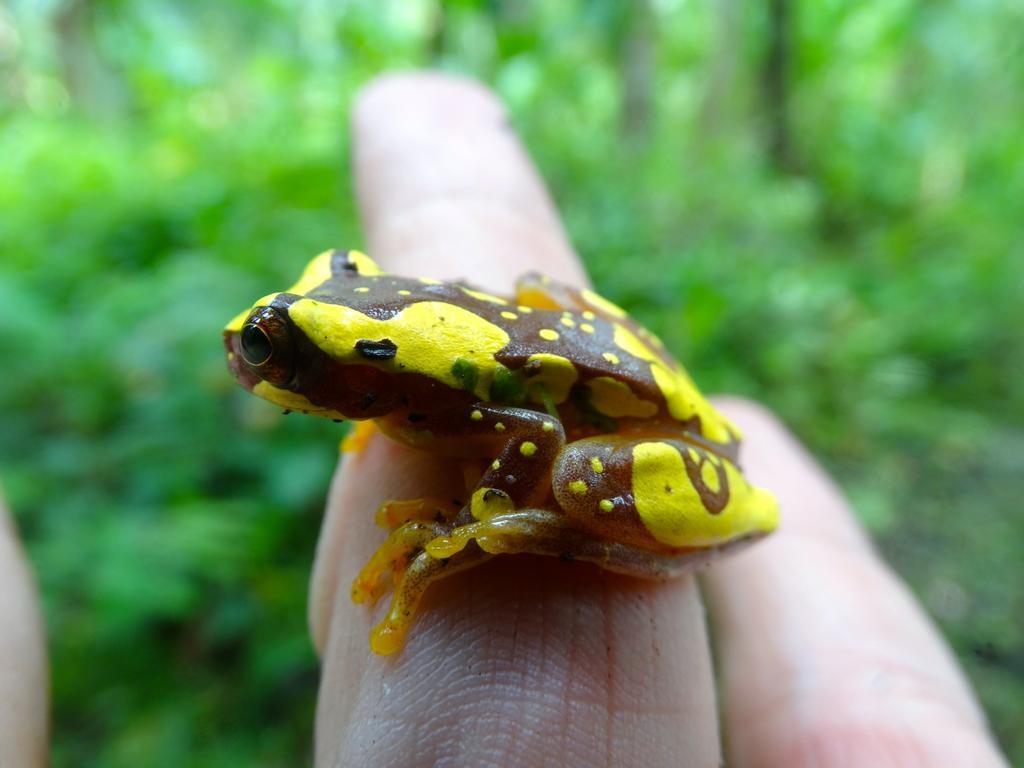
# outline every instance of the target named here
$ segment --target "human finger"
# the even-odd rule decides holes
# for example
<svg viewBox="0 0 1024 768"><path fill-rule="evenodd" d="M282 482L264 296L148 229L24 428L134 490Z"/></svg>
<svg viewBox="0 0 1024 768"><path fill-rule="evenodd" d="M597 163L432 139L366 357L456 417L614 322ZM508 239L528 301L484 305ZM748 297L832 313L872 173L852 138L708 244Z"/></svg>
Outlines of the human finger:
<svg viewBox="0 0 1024 768"><path fill-rule="evenodd" d="M465 765L718 765L718 742L711 675L701 606L692 579L643 583L599 571L589 566L523 556L500 558L436 584L404 651L395 658L368 655L366 640L373 616L348 601L348 583L382 536L368 521L373 507L388 498L446 492L455 481L445 464L380 439L344 465L334 489L318 552L310 617L324 657L317 723L318 764L430 765L447 762ZM491 290L507 292L515 275L534 268L578 284L584 278L544 187L495 99L476 84L434 75L404 75L376 81L359 98L354 120L357 187L371 253L395 272L466 278Z"/></svg>
<svg viewBox="0 0 1024 768"><path fill-rule="evenodd" d="M705 577L725 703L724 716L730 764L738 766L805 766L1004 765L969 687L944 641L906 588L874 551L842 496L817 463L771 414L750 402L720 400L719 407L739 424L746 437L743 458L748 477L778 494L782 511L781 527L768 541L722 564Z"/></svg>
<svg viewBox="0 0 1024 768"><path fill-rule="evenodd" d="M38 598L28 564L7 511L0 499L0 766L44 766L47 760L48 700L48 681L45 640Z"/></svg>

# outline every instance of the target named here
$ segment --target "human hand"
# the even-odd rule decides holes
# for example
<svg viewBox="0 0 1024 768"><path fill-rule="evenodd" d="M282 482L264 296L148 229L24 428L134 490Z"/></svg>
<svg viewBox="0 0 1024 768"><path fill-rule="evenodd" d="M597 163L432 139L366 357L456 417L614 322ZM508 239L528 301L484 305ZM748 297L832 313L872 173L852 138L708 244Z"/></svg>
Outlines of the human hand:
<svg viewBox="0 0 1024 768"><path fill-rule="evenodd" d="M402 654L385 658L370 655L366 642L374 615L348 600L348 584L381 537L369 514L381 500L430 492L446 483L445 465L377 438L363 452L346 460L333 486L313 577L309 620L324 663L316 727L317 765L711 766L720 764L720 727L704 610L692 576L658 584L625 578L585 565L522 557L500 558L431 587L426 606ZM717 661L725 751L734 766L1005 766L987 730L983 716L948 649L905 588L876 556L836 488L772 415L749 403L726 399L719 403L747 435L741 458L752 481L777 493L783 511L782 528L764 542L717 564L705 577ZM370 253L396 272L462 277L501 291L521 272L537 268L569 283L586 281L543 187L492 97L477 86L433 75L384 78L364 92L355 114L357 184ZM47 727L45 646L38 600L12 526L0 507L0 767L45 765Z"/></svg>
<svg viewBox="0 0 1024 768"><path fill-rule="evenodd" d="M343 463L332 489L312 581L310 623L323 663L316 732L317 765L718 766L721 750L714 678L702 604L692 576L663 583L645 582L553 560L504 557L432 586L417 625L401 655L385 658L369 654L366 639L376 615L348 600L350 582L381 536L368 514L385 499L442 494L449 479L444 464L379 437ZM815 462L773 416L754 404L724 399L719 405L745 432L742 460L751 480L776 492L783 511L782 528L765 542L718 564L705 577L718 665L727 756L736 766L859 765L1004 765L968 686L948 649L906 589L877 557L842 497ZM534 268L572 284L587 280L541 182L493 97L474 84L434 75L389 76L366 88L354 114L356 185L370 254L393 272L445 278L467 277L486 288L506 292L516 276Z"/></svg>

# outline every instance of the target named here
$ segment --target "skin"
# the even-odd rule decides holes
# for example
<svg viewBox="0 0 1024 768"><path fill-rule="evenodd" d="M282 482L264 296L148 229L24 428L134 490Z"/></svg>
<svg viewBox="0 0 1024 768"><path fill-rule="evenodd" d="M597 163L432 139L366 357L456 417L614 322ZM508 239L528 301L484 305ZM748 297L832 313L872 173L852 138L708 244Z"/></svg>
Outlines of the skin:
<svg viewBox="0 0 1024 768"><path fill-rule="evenodd" d="M0 766L7 768L45 766L47 759L48 707L48 679L44 628L37 591L25 556L6 508L0 498Z"/></svg>
<svg viewBox="0 0 1024 768"><path fill-rule="evenodd" d="M333 484L311 584L310 625L323 665L316 726L316 765L434 766L717 766L725 754L731 766L1004 766L964 677L928 618L871 547L840 494L818 465L771 414L752 403L725 399L717 404L744 431L743 464L752 482L771 488L782 502L783 526L767 540L718 564L704 576L722 699L717 703L704 608L693 577L658 583L617 576L590 566L522 556L501 558L441 582L428 593L424 611L402 655L377 657L366 649L367 632L379 615L349 601L349 586L364 559L382 540L371 513L385 499L443 495L462 484L441 462L378 436L342 464ZM402 75L379 79L360 95L354 117L356 184L369 251L393 272L452 278L468 275L486 290L507 290L518 273L538 268L565 282L586 282L545 189L493 97L475 84L434 75ZM32 599L0 603L0 666L8 659L40 659L41 640L15 628L39 624ZM7 733L27 733L25 766L43 749L45 709L33 706L0 710L0 765ZM19 663L0 683L27 701L42 700L41 664ZM10 569L11 548L0 548L4 593L28 595L24 568Z"/></svg>

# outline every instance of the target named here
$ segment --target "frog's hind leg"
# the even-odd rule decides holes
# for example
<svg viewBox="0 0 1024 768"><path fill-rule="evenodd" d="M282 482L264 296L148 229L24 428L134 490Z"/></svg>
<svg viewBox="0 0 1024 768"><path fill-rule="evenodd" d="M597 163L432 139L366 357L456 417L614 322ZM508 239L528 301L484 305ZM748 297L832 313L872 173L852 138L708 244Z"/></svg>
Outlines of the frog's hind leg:
<svg viewBox="0 0 1024 768"><path fill-rule="evenodd" d="M423 524L410 523L396 531L408 530L397 546L404 547L417 542L407 566L396 573L394 593L385 618L371 630L370 645L375 654L388 655L400 650L414 621L421 598L431 584L445 577L477 565L495 555L524 553L556 557L566 561L582 560L612 571L645 578L662 579L704 564L723 548L660 553L618 542L596 538L560 513L544 509L528 508L498 513L488 518L461 525L449 532L443 532L424 542L427 531L410 527ZM737 546L740 542L730 542L727 547Z"/></svg>
<svg viewBox="0 0 1024 768"><path fill-rule="evenodd" d="M483 551L492 555L524 553L557 557L565 561L579 560L593 563L607 570L644 578L663 579L704 565L724 551L753 541L754 537L719 547L662 552L593 536L562 514L543 509L519 509L458 527L449 534L435 538L425 545L426 554L436 558L449 558L457 556L473 542Z"/></svg>
<svg viewBox="0 0 1024 768"><path fill-rule="evenodd" d="M488 518L458 526L449 533L435 538L426 543L425 550L430 556L439 559L451 558L464 550L471 542L475 542L479 548L491 554L506 554L528 552L543 554L562 554L564 549L559 542L564 541L569 530L562 515L543 509L521 509L502 512Z"/></svg>
<svg viewBox="0 0 1024 768"><path fill-rule="evenodd" d="M385 618L371 630L370 645L374 652L381 655L390 655L401 649L405 642L405 638L415 619L418 605L423 595L432 583L445 577L474 566L489 558L489 554L475 546L469 546L452 558L437 559L422 550L414 557L401 575L397 578L394 592Z"/></svg>

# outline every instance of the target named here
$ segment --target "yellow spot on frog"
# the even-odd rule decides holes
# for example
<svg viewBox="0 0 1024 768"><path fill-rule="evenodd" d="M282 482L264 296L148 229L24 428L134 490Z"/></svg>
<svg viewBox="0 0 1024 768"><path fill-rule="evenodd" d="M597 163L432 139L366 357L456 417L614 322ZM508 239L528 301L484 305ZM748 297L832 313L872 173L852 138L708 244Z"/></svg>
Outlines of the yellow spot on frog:
<svg viewBox="0 0 1024 768"><path fill-rule="evenodd" d="M482 420L483 416L482 412L478 409L474 409L470 414L470 418L474 421L478 421Z"/></svg>
<svg viewBox="0 0 1024 768"><path fill-rule="evenodd" d="M570 317L562 317L560 320L561 324L569 328L574 328L576 324Z"/></svg>
<svg viewBox="0 0 1024 768"><path fill-rule="evenodd" d="M586 310L582 312L583 318L587 320L593 320L597 317L591 310Z"/></svg>
<svg viewBox="0 0 1024 768"><path fill-rule="evenodd" d="M500 433L505 431L506 429L505 425L501 422L500 421L495 423L494 427L495 431L499 432Z"/></svg>
<svg viewBox="0 0 1024 768"><path fill-rule="evenodd" d="M626 312L620 307L590 290L585 289L581 291L582 298L590 305L602 313L619 318L626 317Z"/></svg>
<svg viewBox="0 0 1024 768"><path fill-rule="evenodd" d="M712 493L716 493L720 490L719 477L714 465L709 460L701 466L701 477L703 482Z"/></svg>
<svg viewBox="0 0 1024 768"><path fill-rule="evenodd" d="M599 458L595 456L596 457L591 457L590 462L592 470L596 473L599 474L603 473L604 469L603 464Z"/></svg>
<svg viewBox="0 0 1024 768"><path fill-rule="evenodd" d="M605 352L601 354L605 360L612 364L617 365L620 363L620 358L615 354L611 352Z"/></svg>
<svg viewBox="0 0 1024 768"><path fill-rule="evenodd" d="M537 446L533 442L525 441L520 446L520 452L523 456L527 457L531 457L535 454L537 450Z"/></svg>
<svg viewBox="0 0 1024 768"><path fill-rule="evenodd" d="M549 421L544 421L542 425L542 430L545 432L552 432L554 429L554 424Z"/></svg>
<svg viewBox="0 0 1024 768"><path fill-rule="evenodd" d="M404 289L398 290L398 294L402 296L407 296L411 295L411 291Z"/></svg>
<svg viewBox="0 0 1024 768"><path fill-rule="evenodd" d="M521 314L527 314L532 313L533 309L530 307L524 305L520 305L516 307Z"/></svg>
<svg viewBox="0 0 1024 768"><path fill-rule="evenodd" d="M578 371L569 359L558 355L543 353L538 353L528 357L527 364L531 366L531 371L535 365L537 369L526 379L532 402L543 403L546 396L553 403L557 405L567 400L572 387L578 379Z"/></svg>
<svg viewBox="0 0 1024 768"><path fill-rule="evenodd" d="M518 318L518 316L516 313L509 311L501 311L501 317L510 320L514 320Z"/></svg>
<svg viewBox="0 0 1024 768"><path fill-rule="evenodd" d="M507 494L488 488L479 488L471 495L470 510L473 517L478 520L486 520L498 514L514 511L514 504Z"/></svg>
<svg viewBox="0 0 1024 768"><path fill-rule="evenodd" d="M577 480L569 483L569 488L575 495L585 495L588 490L587 484L581 480Z"/></svg>
<svg viewBox="0 0 1024 768"><path fill-rule="evenodd" d="M591 391L591 403L596 410L612 418L627 417L648 418L654 416L658 410L657 405L651 402L637 397L626 383L609 377L597 377L587 382L587 386Z"/></svg>
<svg viewBox="0 0 1024 768"><path fill-rule="evenodd" d="M716 514L709 513L688 477L682 455L674 446L664 442L653 441L636 444L633 449L632 486L637 511L644 525L659 542L675 547L708 546L719 544L742 535L772 531L778 524L778 506L773 496L763 490L751 487L730 462L723 460L731 497L723 510Z"/></svg>
<svg viewBox="0 0 1024 768"><path fill-rule="evenodd" d="M498 461L497 459L493 461L491 465L491 469L496 471L499 470L501 465L499 459Z"/></svg>
<svg viewBox="0 0 1024 768"><path fill-rule="evenodd" d="M599 509L603 512L607 513L612 511L614 508L614 504L612 500L608 499L604 499L599 502Z"/></svg>
<svg viewBox="0 0 1024 768"><path fill-rule="evenodd" d="M452 361L462 359L466 366L474 366L477 373L472 392L481 399L487 399L496 368L495 354L509 343L509 336L503 329L467 309L443 302L417 302L405 307L390 319L378 320L349 307L301 298L289 307L289 316L300 330L324 352L340 362L357 362L362 365L373 365L384 370L422 374L456 389L462 389L465 382L453 373ZM366 360L355 352L356 341L367 339L388 338L397 346L396 357L390 360ZM467 349L467 340L472 340L472 349Z"/></svg>
<svg viewBox="0 0 1024 768"><path fill-rule="evenodd" d="M555 341L559 339L559 334L555 331L551 329L543 329L539 331L540 337L545 340L550 341Z"/></svg>
<svg viewBox="0 0 1024 768"><path fill-rule="evenodd" d="M422 283L426 285L438 285L442 284L442 281L431 278L422 277L417 280Z"/></svg>
<svg viewBox="0 0 1024 768"><path fill-rule="evenodd" d="M579 328L584 332L591 334L595 332L594 326L589 323L582 323Z"/></svg>
<svg viewBox="0 0 1024 768"><path fill-rule="evenodd" d="M365 293L369 292L370 288L363 286L355 288L355 292L360 293Z"/></svg>
<svg viewBox="0 0 1024 768"><path fill-rule="evenodd" d="M508 304L508 301L499 297L489 294L464 287L460 289L467 295L478 300L504 306Z"/></svg>

